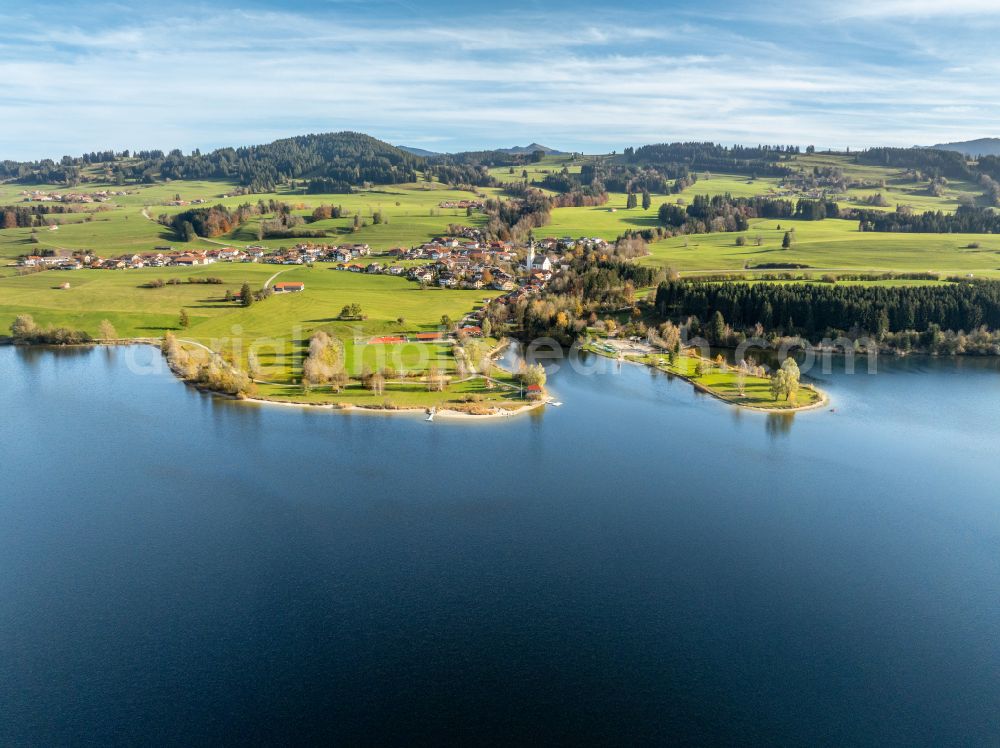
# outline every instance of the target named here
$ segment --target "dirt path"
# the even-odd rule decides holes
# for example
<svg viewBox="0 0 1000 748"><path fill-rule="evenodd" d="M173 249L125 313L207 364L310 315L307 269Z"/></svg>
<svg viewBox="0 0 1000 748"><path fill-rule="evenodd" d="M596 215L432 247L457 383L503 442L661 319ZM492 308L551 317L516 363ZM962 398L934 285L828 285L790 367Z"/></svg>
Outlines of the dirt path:
<svg viewBox="0 0 1000 748"><path fill-rule="evenodd" d="M264 287L265 289L269 288L272 282L281 274L292 268L286 268L275 273L265 282Z"/></svg>

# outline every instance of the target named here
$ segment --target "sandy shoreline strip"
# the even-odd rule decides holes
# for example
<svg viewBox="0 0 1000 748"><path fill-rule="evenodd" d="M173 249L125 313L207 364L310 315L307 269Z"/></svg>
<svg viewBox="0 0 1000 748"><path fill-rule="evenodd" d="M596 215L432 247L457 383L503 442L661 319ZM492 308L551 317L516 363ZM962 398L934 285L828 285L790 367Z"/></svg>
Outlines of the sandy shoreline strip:
<svg viewBox="0 0 1000 748"><path fill-rule="evenodd" d="M345 405L283 401L261 398L239 398L221 395L226 398L248 403L305 409L324 410L341 413L373 415L393 415L422 416L428 414L428 408L422 407L377 408L350 404ZM474 414L439 406L435 412L435 418L482 420L513 417L546 406L547 400L541 400L511 409L493 408L493 412L482 414ZM221 394L206 390L211 394Z"/></svg>

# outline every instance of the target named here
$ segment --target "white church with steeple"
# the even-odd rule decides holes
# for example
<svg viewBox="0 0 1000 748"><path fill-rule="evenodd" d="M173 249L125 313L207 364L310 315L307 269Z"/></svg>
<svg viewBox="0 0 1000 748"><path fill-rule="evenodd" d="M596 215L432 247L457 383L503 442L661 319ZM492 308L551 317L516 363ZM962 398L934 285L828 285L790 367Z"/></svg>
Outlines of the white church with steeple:
<svg viewBox="0 0 1000 748"><path fill-rule="evenodd" d="M552 266L551 260L543 253L540 255L536 255L536 246L534 241L530 241L524 267L528 273L537 272L546 272L551 270Z"/></svg>

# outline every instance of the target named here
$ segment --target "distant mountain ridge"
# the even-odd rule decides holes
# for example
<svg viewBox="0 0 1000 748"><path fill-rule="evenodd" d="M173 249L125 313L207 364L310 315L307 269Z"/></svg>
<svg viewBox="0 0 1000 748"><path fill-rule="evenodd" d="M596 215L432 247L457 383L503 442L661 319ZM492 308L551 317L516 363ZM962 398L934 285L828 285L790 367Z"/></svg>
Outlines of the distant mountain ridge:
<svg viewBox="0 0 1000 748"><path fill-rule="evenodd" d="M429 158L441 155L441 153L417 147L413 147L404 145L399 145L395 147L412 155L424 158Z"/></svg>
<svg viewBox="0 0 1000 748"><path fill-rule="evenodd" d="M542 151L549 155L564 155L564 152L536 143L525 146L516 146L508 148L503 148L495 149L499 152L503 152L515 155L528 155L536 151Z"/></svg>
<svg viewBox="0 0 1000 748"><path fill-rule="evenodd" d="M526 146L515 146L507 148L502 148L490 149L491 152L508 154L509 155L529 155L536 151L542 151L548 155L566 155L566 152L561 151L536 143L532 143ZM437 156L450 155L454 154L436 152L416 147L400 145L397 148L413 155L425 158L432 158Z"/></svg>
<svg viewBox="0 0 1000 748"><path fill-rule="evenodd" d="M939 144L931 146L932 149L941 150L956 151L964 154L970 157L976 157L992 155L1000 155L1000 138L990 137L967 141L963 141Z"/></svg>

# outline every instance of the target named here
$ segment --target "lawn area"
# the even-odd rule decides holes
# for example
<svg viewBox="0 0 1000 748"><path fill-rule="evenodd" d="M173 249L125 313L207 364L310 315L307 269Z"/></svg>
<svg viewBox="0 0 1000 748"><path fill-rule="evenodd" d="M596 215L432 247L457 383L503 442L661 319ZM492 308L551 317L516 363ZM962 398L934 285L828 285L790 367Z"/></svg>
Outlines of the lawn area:
<svg viewBox="0 0 1000 748"><path fill-rule="evenodd" d="M335 392L328 386L313 388L306 393L298 384L269 385L263 384L258 386L258 397L281 402L293 402L317 405L351 405L372 408L429 408L433 406L452 409L494 407L512 409L524 406L527 402L514 387L514 381L510 374L497 369L492 376L498 382L492 388L488 387L484 379L478 377L449 384L444 392L430 392L421 380L387 382L383 395L377 395L355 383L339 392Z"/></svg>

